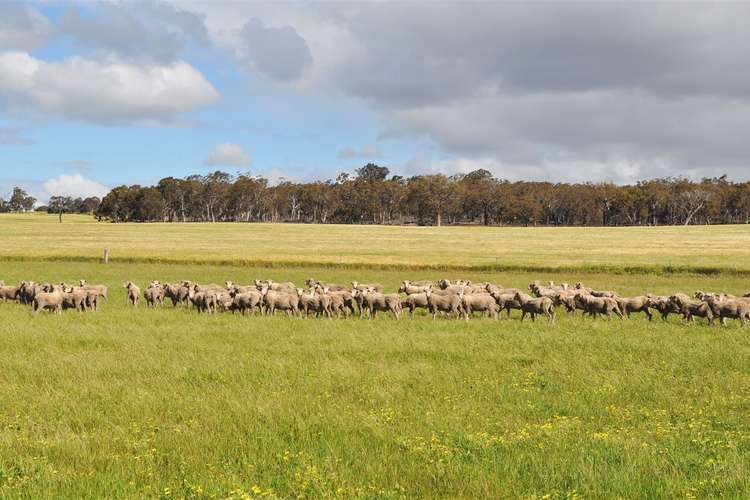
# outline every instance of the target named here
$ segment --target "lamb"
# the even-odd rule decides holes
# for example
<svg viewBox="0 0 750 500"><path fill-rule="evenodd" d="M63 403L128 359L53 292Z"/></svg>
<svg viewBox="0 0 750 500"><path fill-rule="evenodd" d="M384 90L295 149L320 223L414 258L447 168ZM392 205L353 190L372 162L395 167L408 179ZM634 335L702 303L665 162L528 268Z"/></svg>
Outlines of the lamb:
<svg viewBox="0 0 750 500"><path fill-rule="evenodd" d="M538 314L546 315L550 323L554 322L555 318L555 312L552 300L548 297L543 297L533 298L518 291L513 298L520 304L522 313L521 321L525 320L525 315L530 314L533 322Z"/></svg>
<svg viewBox="0 0 750 500"><path fill-rule="evenodd" d="M124 286L127 291L127 298L131 303L133 307L137 307L139 302L140 294L140 289L132 281L128 281Z"/></svg>
<svg viewBox="0 0 750 500"><path fill-rule="evenodd" d="M480 311L486 314L492 315L494 319L498 320L498 314L499 308L494 298L490 294L482 293L465 294L462 290L459 294L461 312L463 315L465 320L468 321L470 316L473 312Z"/></svg>
<svg viewBox="0 0 750 500"><path fill-rule="evenodd" d="M441 295L433 293L432 286L425 287L425 293L428 303L429 310L432 314L433 320L435 320L438 311L456 315L456 317L459 317L461 304L461 300L458 294L447 294Z"/></svg>

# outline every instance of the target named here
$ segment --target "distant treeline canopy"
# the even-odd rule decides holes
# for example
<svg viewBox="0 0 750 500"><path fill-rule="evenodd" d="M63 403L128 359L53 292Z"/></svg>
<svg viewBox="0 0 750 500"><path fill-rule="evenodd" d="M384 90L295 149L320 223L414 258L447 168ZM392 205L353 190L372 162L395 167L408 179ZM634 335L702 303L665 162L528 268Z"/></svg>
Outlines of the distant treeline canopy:
<svg viewBox="0 0 750 500"><path fill-rule="evenodd" d="M219 171L204 176L194 175L182 179L167 177L150 187L136 185L115 187L101 202L95 213L101 219L113 221L294 222L364 224L411 224L430 225L453 224L516 225L582 225L597 226L749 223L750 219L750 183L733 183L724 176L695 182L684 178L655 179L622 186L608 183L511 182L495 178L487 169L459 175L421 175L407 178L389 175L388 168L369 164L357 170L355 176L343 172L335 180L300 183L284 181L272 187L265 178L248 174L232 175Z"/></svg>

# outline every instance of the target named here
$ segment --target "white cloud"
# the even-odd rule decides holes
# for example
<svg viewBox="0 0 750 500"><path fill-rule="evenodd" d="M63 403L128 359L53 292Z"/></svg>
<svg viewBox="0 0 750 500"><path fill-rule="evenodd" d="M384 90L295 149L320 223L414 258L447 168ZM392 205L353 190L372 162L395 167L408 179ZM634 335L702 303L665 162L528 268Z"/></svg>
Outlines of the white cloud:
<svg viewBox="0 0 750 500"><path fill-rule="evenodd" d="M50 35L52 31L52 26L49 20L32 7L22 5L18 3L0 3L0 49L10 49L33 50L43 43Z"/></svg>
<svg viewBox="0 0 750 500"><path fill-rule="evenodd" d="M338 153L338 157L341 159L372 158L379 158L383 156L379 149L375 144L364 144L359 150L349 147L341 149Z"/></svg>
<svg viewBox="0 0 750 500"><path fill-rule="evenodd" d="M214 151L205 159L204 164L214 166L214 165L237 166L246 166L251 165L252 161L249 155L240 145L229 143L223 143L218 145Z"/></svg>
<svg viewBox="0 0 750 500"><path fill-rule="evenodd" d="M97 182L84 177L78 173L71 175L62 175L48 180L43 183L43 193L40 194L40 200L47 199L52 196L69 196L75 198L79 197L83 198L95 196L102 198L111 190L109 188Z"/></svg>
<svg viewBox="0 0 750 500"><path fill-rule="evenodd" d="M39 112L57 115L72 119L109 124L122 124L172 121L178 114L195 110L218 100L220 94L195 68L183 61L162 65L147 64L141 65L114 60L98 61L75 57L59 62L45 62L23 52L0 52L0 109L28 109Z"/></svg>

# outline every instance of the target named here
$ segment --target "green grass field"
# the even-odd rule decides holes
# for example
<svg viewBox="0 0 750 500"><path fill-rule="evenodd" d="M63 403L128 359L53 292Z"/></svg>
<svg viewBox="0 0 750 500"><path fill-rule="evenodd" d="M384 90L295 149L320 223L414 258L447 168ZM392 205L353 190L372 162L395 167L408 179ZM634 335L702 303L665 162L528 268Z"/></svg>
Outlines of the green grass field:
<svg viewBox="0 0 750 500"><path fill-rule="evenodd" d="M129 278L144 286L150 279L247 282L257 277L300 282L311 276L331 281L378 280L393 290L403 278L464 277L522 287L532 280L579 281L629 294L701 289L743 293L750 290L746 270L750 227L613 229L608 236L595 229L402 228L253 225L101 225L71 217L60 225L50 216L2 216L0 222L6 244L0 254L0 278L9 284L25 279L71 282L82 277L111 286L110 298L98 313L33 316L24 305L0 303L0 498L294 498L748 498L750 488L750 327L683 326L676 318L649 323L640 314L625 322L586 319L560 313L557 324L482 319L465 322L420 316L398 322L384 315L376 320L314 320L198 314L187 309L133 310L126 305L122 283ZM595 263L607 261L626 268L636 261L643 265L709 266L709 262L726 271L718 274L597 273ZM561 272L498 272L466 269L505 247L504 265L572 267ZM94 262L105 245L112 251L111 264ZM476 241L476 245L442 244L455 237ZM229 265L228 261L269 263L263 266ZM653 261L634 250L648 246ZM538 235L549 241L537 255ZM569 248L556 251L550 240ZM658 253L657 240L668 241ZM579 260L568 249L578 248Z"/></svg>

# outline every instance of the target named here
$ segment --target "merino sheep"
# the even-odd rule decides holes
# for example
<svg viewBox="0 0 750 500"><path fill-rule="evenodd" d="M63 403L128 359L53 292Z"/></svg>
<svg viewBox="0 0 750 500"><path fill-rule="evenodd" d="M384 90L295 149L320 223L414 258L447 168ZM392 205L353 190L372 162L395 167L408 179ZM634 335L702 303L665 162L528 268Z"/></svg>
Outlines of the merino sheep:
<svg viewBox="0 0 750 500"><path fill-rule="evenodd" d="M263 303L267 313L273 316L276 310L283 310L289 316L299 316L299 297L295 289L294 293L286 291L273 290L264 285L261 291L263 298Z"/></svg>
<svg viewBox="0 0 750 500"><path fill-rule="evenodd" d="M126 282L123 287L127 289L127 299L129 300L133 307L137 307L140 297L140 288L131 281Z"/></svg>
<svg viewBox="0 0 750 500"><path fill-rule="evenodd" d="M525 320L525 315L530 314L533 322L535 319L537 314L542 314L547 316L549 322L554 322L555 318L555 312L552 300L548 297L541 297L533 298L521 292L517 292L513 298L520 304L522 313L521 321Z"/></svg>
<svg viewBox="0 0 750 500"><path fill-rule="evenodd" d="M62 290L58 287L54 287L52 291L40 292L36 293L33 302L32 311L36 314L43 310L47 309L57 314L61 314L64 299Z"/></svg>
<svg viewBox="0 0 750 500"><path fill-rule="evenodd" d="M650 322L654 318L649 310L649 304L647 296L637 296L630 298L625 298L615 297L615 301L616 301L620 310L625 316L629 318L632 312L643 312L647 317Z"/></svg>
<svg viewBox="0 0 750 500"><path fill-rule="evenodd" d="M316 294L314 289L312 289L306 294L302 288L297 288L297 293L299 300L299 308L308 318L310 311L315 312L316 316L323 315L332 320L331 304L331 300L328 294L328 289L324 286L322 294Z"/></svg>
<svg viewBox="0 0 750 500"><path fill-rule="evenodd" d="M229 293L232 298L232 304L231 308L232 312L239 311L244 316L248 311L252 312L256 310L256 309L262 312L262 296L260 292L254 289L246 292L241 292L236 288Z"/></svg>
<svg viewBox="0 0 750 500"><path fill-rule="evenodd" d="M580 292L577 292L575 296L576 305L582 309L591 316L595 318L599 314L603 314L610 318L612 313L614 313L622 320L623 316L616 301L609 297L599 297Z"/></svg>
<svg viewBox="0 0 750 500"><path fill-rule="evenodd" d="M159 284L152 283L147 289L143 291L143 296L146 302L147 306L154 307L158 306L163 307L163 304L165 296L165 291L163 287Z"/></svg>
<svg viewBox="0 0 750 500"><path fill-rule="evenodd" d="M445 312L449 314L455 314L458 318L460 314L461 300L458 294L445 294L441 295L435 293L431 286L426 286L425 291L429 310L432 314L433 320L436 319L437 312Z"/></svg>
<svg viewBox="0 0 750 500"><path fill-rule="evenodd" d="M375 291L375 292L382 293L384 289L383 285L378 283L361 283L357 281L351 281L352 289L365 290L369 288Z"/></svg>
<svg viewBox="0 0 750 500"><path fill-rule="evenodd" d="M468 321L473 312L482 312L486 315L490 315L497 320L499 308L494 298L490 294L484 293L478 293L466 294L460 290L459 295L461 312L465 320Z"/></svg>
<svg viewBox="0 0 750 500"><path fill-rule="evenodd" d="M750 299L746 298L723 300L718 300L714 298L710 298L707 303L710 307L714 316L719 318L723 327L727 325L726 319L738 319L743 327L750 318Z"/></svg>
<svg viewBox="0 0 750 500"><path fill-rule="evenodd" d="M407 295L406 298L401 301L401 305L402 309L409 309L410 317L414 317L413 316L415 309L421 308L425 309L429 309L429 305L426 294L425 292L420 292Z"/></svg>
<svg viewBox="0 0 750 500"><path fill-rule="evenodd" d="M398 293L386 294L381 293L369 288L363 291L356 289L352 289L352 295L361 298L361 308L367 311L371 319L374 319L378 311L389 311L393 313L396 319L400 319L401 313L401 300Z"/></svg>

